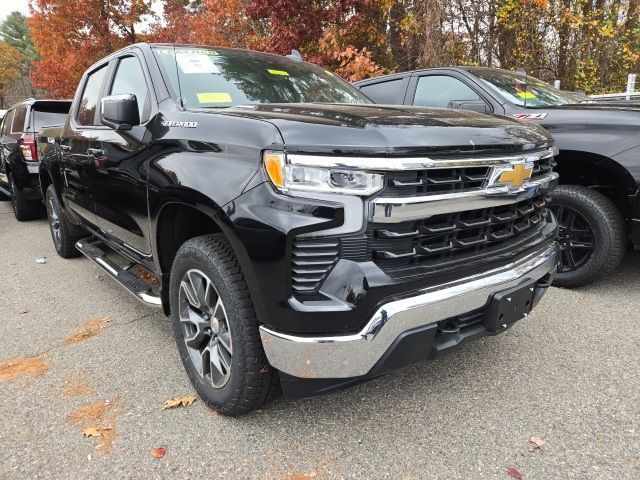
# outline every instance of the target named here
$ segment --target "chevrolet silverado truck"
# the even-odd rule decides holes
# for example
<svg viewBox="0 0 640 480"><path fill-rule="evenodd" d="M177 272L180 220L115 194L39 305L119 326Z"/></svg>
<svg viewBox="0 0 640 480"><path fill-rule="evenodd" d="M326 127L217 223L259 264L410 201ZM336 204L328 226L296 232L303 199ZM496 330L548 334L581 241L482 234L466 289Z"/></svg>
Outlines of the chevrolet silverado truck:
<svg viewBox="0 0 640 480"><path fill-rule="evenodd" d="M377 103L413 105L470 110L489 114L504 115L544 126L553 136L559 152L556 158L561 185L552 192L550 208L554 211L560 227L558 239L561 249L559 268L553 284L566 287L582 286L612 272L622 260L628 243L640 251L640 105L633 102L604 103L598 104L583 95L558 90L539 80L525 74L492 68L468 67L453 67L412 71L360 81L354 85Z"/></svg>
<svg viewBox="0 0 640 480"><path fill-rule="evenodd" d="M239 415L262 405L281 391L291 397L308 397L367 380L412 363L450 352L471 339L503 332L533 309L549 285L557 266L557 222L548 208L548 192L556 185L553 139L543 128L509 119L443 109L377 106L349 84L321 68L293 58L242 50L182 45L134 44L99 61L83 75L65 126L39 132L44 153L40 173L54 247L65 258L81 253L103 268L138 299L163 309L171 318L179 352L189 378L205 403L227 415Z"/></svg>

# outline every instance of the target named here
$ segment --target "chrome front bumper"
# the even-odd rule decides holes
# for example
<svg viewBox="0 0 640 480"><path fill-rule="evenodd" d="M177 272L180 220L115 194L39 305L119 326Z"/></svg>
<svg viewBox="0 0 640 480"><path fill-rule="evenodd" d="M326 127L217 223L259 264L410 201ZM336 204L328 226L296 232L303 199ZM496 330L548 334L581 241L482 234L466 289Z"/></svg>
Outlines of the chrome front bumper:
<svg viewBox="0 0 640 480"><path fill-rule="evenodd" d="M511 264L449 283L421 290L415 296L390 302L381 306L362 330L357 334L318 337L290 335L261 326L260 331L262 341L268 360L273 367L292 376L302 378L347 378L363 376L370 372L399 336L405 332L484 307L493 294L515 287L529 280L538 280L555 271L557 263L558 245L554 243Z"/></svg>

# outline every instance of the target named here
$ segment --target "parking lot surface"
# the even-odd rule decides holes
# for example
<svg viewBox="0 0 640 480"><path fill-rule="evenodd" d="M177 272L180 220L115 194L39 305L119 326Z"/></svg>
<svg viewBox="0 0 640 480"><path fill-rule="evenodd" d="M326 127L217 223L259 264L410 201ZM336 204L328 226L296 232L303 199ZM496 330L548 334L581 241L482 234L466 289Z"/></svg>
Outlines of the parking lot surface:
<svg viewBox="0 0 640 480"><path fill-rule="evenodd" d="M629 252L621 268L613 276L590 287L571 291L552 288L533 314L502 335L477 341L446 357L412 367L343 392L302 402L280 399L261 410L236 420L215 414L199 400L189 406L160 410L167 399L195 395L178 358L168 318L138 303L96 266L84 258L65 260L56 256L45 220L18 224L7 201L0 204L0 478L186 478L329 479L333 478L390 479L639 479L640 475L640 253Z"/></svg>

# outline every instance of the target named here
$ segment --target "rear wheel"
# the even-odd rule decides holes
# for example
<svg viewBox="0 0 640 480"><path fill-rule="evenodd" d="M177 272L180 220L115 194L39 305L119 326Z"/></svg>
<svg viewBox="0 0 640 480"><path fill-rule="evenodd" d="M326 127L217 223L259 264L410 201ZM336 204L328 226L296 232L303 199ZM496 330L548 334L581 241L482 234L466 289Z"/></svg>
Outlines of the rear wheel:
<svg viewBox="0 0 640 480"><path fill-rule="evenodd" d="M549 206L555 214L559 224L558 241L562 250L557 274L554 279L554 285L565 287L578 287L592 282L598 278L609 274L619 265L625 252L626 242L626 230L624 217L612 201L600 193L587 187L570 185L562 185L551 192L552 201Z"/></svg>
<svg viewBox="0 0 640 480"><path fill-rule="evenodd" d="M31 200L25 199L22 192L18 190L12 175L8 175L10 194L10 198L16 219L19 221L26 221L40 218L43 214L43 210L41 202L38 200Z"/></svg>
<svg viewBox="0 0 640 480"><path fill-rule="evenodd" d="M46 191L45 200L48 220L51 234L55 249L60 256L64 258L73 258L82 255L75 247L75 243L82 238L83 235L78 235L73 233L77 228L70 223L63 211L59 202L53 185L49 185Z"/></svg>
<svg viewBox="0 0 640 480"><path fill-rule="evenodd" d="M182 245L176 255L171 272L170 291L171 315L179 353L188 375L201 398L211 407L227 415L240 415L262 406L279 393L278 375L268 364L259 335L258 323L245 280L231 247L224 237L218 234L194 238Z"/></svg>

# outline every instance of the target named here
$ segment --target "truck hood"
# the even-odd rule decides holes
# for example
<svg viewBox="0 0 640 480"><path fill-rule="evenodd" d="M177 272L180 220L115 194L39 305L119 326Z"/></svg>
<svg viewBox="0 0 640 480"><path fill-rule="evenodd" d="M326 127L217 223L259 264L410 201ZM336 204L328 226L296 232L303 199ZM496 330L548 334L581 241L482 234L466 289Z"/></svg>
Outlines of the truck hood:
<svg viewBox="0 0 640 480"><path fill-rule="evenodd" d="M287 151L307 153L413 155L481 151L516 151L552 144L551 137L541 128L525 124L506 117L490 116L450 109L433 109L405 106L332 104L260 104L235 107L219 113L265 120L277 127L283 138Z"/></svg>

